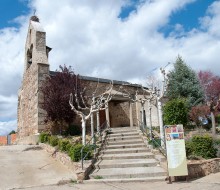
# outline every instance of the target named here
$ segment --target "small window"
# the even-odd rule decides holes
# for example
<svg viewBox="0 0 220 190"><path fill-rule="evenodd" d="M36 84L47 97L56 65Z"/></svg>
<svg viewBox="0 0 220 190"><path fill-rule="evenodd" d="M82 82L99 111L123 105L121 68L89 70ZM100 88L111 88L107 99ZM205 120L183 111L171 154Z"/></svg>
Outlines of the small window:
<svg viewBox="0 0 220 190"><path fill-rule="evenodd" d="M32 63L32 55L33 47L33 43L30 48L29 50L28 48L27 55L27 67L26 68L28 69Z"/></svg>

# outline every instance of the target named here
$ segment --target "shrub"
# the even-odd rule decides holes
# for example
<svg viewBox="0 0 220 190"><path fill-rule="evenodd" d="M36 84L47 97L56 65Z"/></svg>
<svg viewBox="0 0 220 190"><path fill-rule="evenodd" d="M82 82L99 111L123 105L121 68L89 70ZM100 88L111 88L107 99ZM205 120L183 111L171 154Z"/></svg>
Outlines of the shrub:
<svg viewBox="0 0 220 190"><path fill-rule="evenodd" d="M50 134L48 133L42 132L39 137L39 141L42 143L45 143L49 141Z"/></svg>
<svg viewBox="0 0 220 190"><path fill-rule="evenodd" d="M185 146L187 159L188 157L189 159L192 154L193 156L193 145L192 141L185 141Z"/></svg>
<svg viewBox="0 0 220 190"><path fill-rule="evenodd" d="M219 146L220 144L220 139L215 139L214 141L214 145Z"/></svg>
<svg viewBox="0 0 220 190"><path fill-rule="evenodd" d="M68 145L72 146L71 145L70 142L68 140L64 139L59 139L58 144L59 149L62 151L68 151L68 147L69 149Z"/></svg>
<svg viewBox="0 0 220 190"><path fill-rule="evenodd" d="M83 146L82 144L78 144L74 145L69 148L69 152L68 153L72 161L76 162L80 160L81 160L81 150ZM89 146L88 146L84 148L83 151L83 156L84 156L88 153L87 157L85 158L87 159L91 159L92 157L92 150L89 149Z"/></svg>
<svg viewBox="0 0 220 190"><path fill-rule="evenodd" d="M220 123L220 115L219 113L216 117L216 121L219 125Z"/></svg>
<svg viewBox="0 0 220 190"><path fill-rule="evenodd" d="M162 146L161 145L161 139L157 138L155 138L153 139L148 141L149 144L154 146L152 147L155 148Z"/></svg>
<svg viewBox="0 0 220 190"><path fill-rule="evenodd" d="M216 156L217 150L214 146L213 138L207 135L201 136L199 135L192 137L191 141L186 142L186 153L188 158L194 156L200 157L200 156L206 159L215 158Z"/></svg>
<svg viewBox="0 0 220 190"><path fill-rule="evenodd" d="M168 101L165 105L163 109L164 113L163 112L164 117L164 121L165 125L183 124L185 126L187 124L188 120L188 105L186 100L184 99L175 99Z"/></svg>
<svg viewBox="0 0 220 190"><path fill-rule="evenodd" d="M67 135L76 136L81 135L82 131L81 126L71 125L67 128L67 129L65 133L65 135Z"/></svg>
<svg viewBox="0 0 220 190"><path fill-rule="evenodd" d="M58 143L59 140L57 136L50 136L49 140L49 144L54 147L55 146L59 145L58 144Z"/></svg>

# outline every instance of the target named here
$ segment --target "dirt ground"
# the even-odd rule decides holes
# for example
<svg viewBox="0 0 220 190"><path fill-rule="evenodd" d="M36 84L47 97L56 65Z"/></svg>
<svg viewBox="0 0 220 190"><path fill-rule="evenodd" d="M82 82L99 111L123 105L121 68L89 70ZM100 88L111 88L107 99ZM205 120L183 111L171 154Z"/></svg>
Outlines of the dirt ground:
<svg viewBox="0 0 220 190"><path fill-rule="evenodd" d="M31 187L38 186L53 185L65 181L76 180L76 175L63 165L59 162L52 158L46 151L42 150L40 146L26 145L13 145L11 146L0 146L0 190L4 190L11 189Z"/></svg>

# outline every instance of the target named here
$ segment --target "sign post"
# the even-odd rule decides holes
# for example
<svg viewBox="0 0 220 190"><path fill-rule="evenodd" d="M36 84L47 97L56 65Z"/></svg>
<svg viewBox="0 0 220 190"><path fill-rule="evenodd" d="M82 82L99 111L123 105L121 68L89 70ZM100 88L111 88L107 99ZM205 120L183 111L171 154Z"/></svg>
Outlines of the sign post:
<svg viewBox="0 0 220 190"><path fill-rule="evenodd" d="M183 125L166 125L165 128L165 137L166 141L167 157L168 166L169 180L171 176L187 176L188 174L188 172L186 158L185 144L184 135Z"/></svg>

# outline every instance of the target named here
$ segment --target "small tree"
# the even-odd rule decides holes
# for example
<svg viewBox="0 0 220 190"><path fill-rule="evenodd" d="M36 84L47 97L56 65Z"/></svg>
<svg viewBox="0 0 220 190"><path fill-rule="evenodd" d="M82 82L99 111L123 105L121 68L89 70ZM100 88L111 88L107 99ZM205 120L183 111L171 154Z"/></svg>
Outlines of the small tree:
<svg viewBox="0 0 220 190"><path fill-rule="evenodd" d="M206 101L211 101L211 99L215 100L215 101L219 99L220 91L220 77L213 74L212 72L208 71L200 71L198 74L199 80L201 85L204 90L205 96Z"/></svg>
<svg viewBox="0 0 220 190"><path fill-rule="evenodd" d="M203 101L204 100L204 96L203 89L202 89L197 76L195 72L188 66L187 66L183 60L180 56L178 56L176 61L174 64L174 70L169 73L168 76L168 80L169 82L167 90L167 95L169 99L180 98L186 98L189 102L190 107L197 105Z"/></svg>
<svg viewBox="0 0 220 190"><path fill-rule="evenodd" d="M216 134L215 121L215 116L219 110L220 104L220 77L215 75L209 71L200 71L198 74L200 82L204 90L205 94L205 99L207 103L210 107L210 111L212 123L212 132L213 138Z"/></svg>
<svg viewBox="0 0 220 190"><path fill-rule="evenodd" d="M15 134L17 133L13 130L7 135Z"/></svg>
<svg viewBox="0 0 220 190"><path fill-rule="evenodd" d="M208 116L210 112L209 106L205 105L198 105L200 106L196 106L192 107L189 116L190 114L190 119L195 122L197 126L199 126L203 124L202 121L202 119L207 119Z"/></svg>
<svg viewBox="0 0 220 190"><path fill-rule="evenodd" d="M165 125L169 125L180 124L186 125L188 121L188 108L187 103L185 99L174 99L167 102L163 109L164 121Z"/></svg>
<svg viewBox="0 0 220 190"><path fill-rule="evenodd" d="M111 99L113 96L112 91L113 87L113 83L112 81L110 89L107 89L104 93L97 95L96 96L96 92L97 88L93 93L90 101L90 105L87 105L84 100L84 98L82 95L83 93L84 92L80 92L80 94L81 96L78 96L77 92L73 95L71 92L69 100L69 104L74 113L81 117L82 135L82 144L85 145L86 143L86 123L93 113L97 112L100 110L104 110L108 107L108 103ZM74 102L75 100L76 104L74 106ZM93 135L92 138L94 138ZM82 102L81 104L79 103Z"/></svg>
<svg viewBox="0 0 220 190"><path fill-rule="evenodd" d="M75 74L70 66L67 69L66 65L58 67L60 68L59 72L56 72L54 76L51 76L47 77L41 88L43 95L43 101L42 108L47 112L45 121L47 122L49 121L53 122L55 126L59 125L60 134L64 125L70 125L73 121L76 115L76 114L72 112L69 108L69 94L72 93L77 95L78 96L80 95L79 91L82 91L83 86L77 74L76 76ZM73 103L73 105L76 105L76 102L74 98Z"/></svg>

